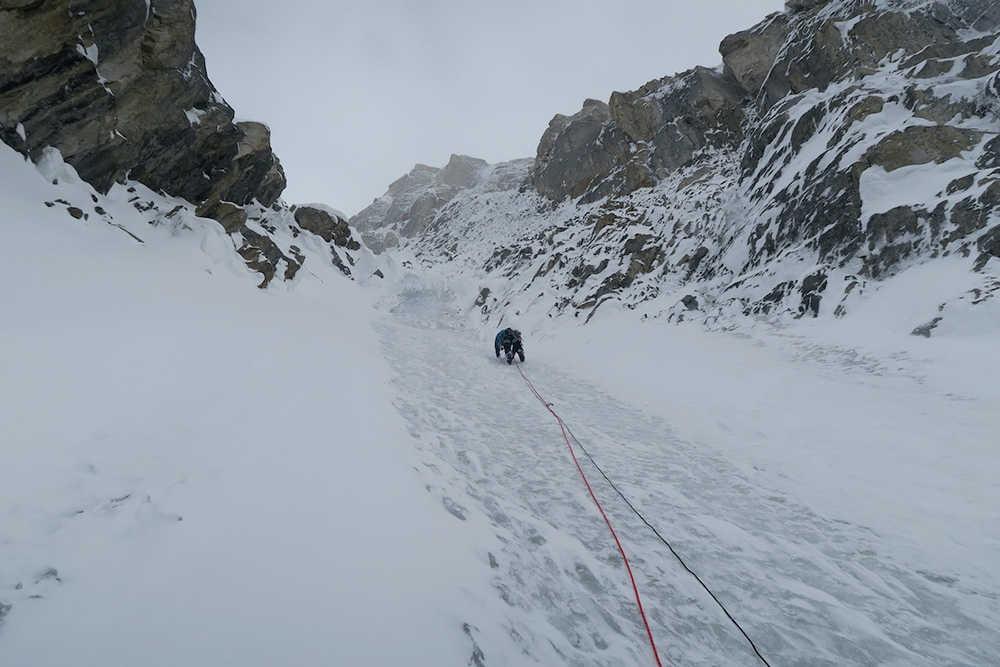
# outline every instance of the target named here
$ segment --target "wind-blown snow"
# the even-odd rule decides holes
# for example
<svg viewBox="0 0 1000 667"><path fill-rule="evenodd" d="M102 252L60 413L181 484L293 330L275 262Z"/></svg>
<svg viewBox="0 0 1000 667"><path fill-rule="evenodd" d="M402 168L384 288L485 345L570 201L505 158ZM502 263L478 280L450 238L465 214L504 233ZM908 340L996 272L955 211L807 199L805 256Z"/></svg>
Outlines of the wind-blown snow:
<svg viewBox="0 0 1000 667"><path fill-rule="evenodd" d="M257 277L240 264L229 239L213 221L189 219L184 228L152 227L127 210L123 189L94 203L83 185L50 185L3 146L4 191L2 221L6 278L0 286L3 464L0 468L0 603L12 606L0 627L0 665L255 665L404 664L415 654L434 664L459 664L468 652L458 620L463 587L480 580L448 514L438 511L413 474L417 459L402 420L392 408L387 368L369 327L370 307L357 286L328 271L318 289L284 292L255 290ZM94 204L112 212L144 244L93 215ZM88 220L75 220L62 205L41 205L60 196L89 211Z"/></svg>
<svg viewBox="0 0 1000 667"><path fill-rule="evenodd" d="M191 125L196 125L201 123L201 119L207 112L203 110L196 108L186 109L184 112L188 120Z"/></svg>
<svg viewBox="0 0 1000 667"><path fill-rule="evenodd" d="M172 216L137 211L133 196L171 212L178 204L133 185L96 195L51 153L37 170L3 146L0 233L7 272L0 289L0 454L0 665L39 665L644 665L654 664L617 551L573 466L557 425L512 369L493 356L493 335L473 303L485 278L468 265L429 266L401 252L381 260L386 281L361 288L312 251L294 281L261 290L219 226L184 209ZM606 303L587 324L505 312L503 321L525 333L527 358L522 368L606 473L702 576L774 665L988 666L1000 652L1000 491L994 480L1000 459L1000 316L991 303L950 315L930 339L908 335L925 321L929 290L946 296L976 287L961 258L911 268L856 299L851 319L823 315L780 329L746 326L727 333L637 321L641 313ZM754 665L758 659L716 605L584 459L583 463L629 554L665 665Z"/></svg>

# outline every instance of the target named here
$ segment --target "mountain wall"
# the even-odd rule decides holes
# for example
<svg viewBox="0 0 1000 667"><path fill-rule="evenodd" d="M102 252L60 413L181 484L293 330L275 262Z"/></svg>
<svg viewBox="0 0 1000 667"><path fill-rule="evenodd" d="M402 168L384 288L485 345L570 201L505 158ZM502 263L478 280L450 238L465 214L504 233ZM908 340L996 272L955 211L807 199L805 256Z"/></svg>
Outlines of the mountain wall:
<svg viewBox="0 0 1000 667"><path fill-rule="evenodd" d="M799 0L747 30L724 38L720 46L722 64L656 80L631 93L613 93L607 103L589 99L577 115L555 116L541 137L535 159L488 168L519 172L519 186L500 189L477 184L441 203L416 231L387 216L380 227L375 207L358 214L370 238L392 233L407 248L430 259L461 257L466 270L479 271L491 296L480 299L485 318L499 319L509 311L592 316L599 305L615 301L649 316L717 322L746 315L771 319L849 313L856 297L911 266L947 257L962 259L978 287L953 298L964 305L988 301L1000 286L1000 56L1000 5L986 0ZM935 303L931 308L926 336L949 306ZM418 182L403 178L412 185L407 201L422 197Z"/></svg>
<svg viewBox="0 0 1000 667"><path fill-rule="evenodd" d="M133 182L195 204L198 215L215 219L231 233L237 250L269 283L281 265L298 267L302 261L276 245L265 228L289 217L277 214L288 209L278 200L287 182L278 159L271 150L269 128L257 122L234 122L234 112L208 79L204 57L194 41L196 13L193 0L95 0L83 3L64 0L0 0L0 139L37 163L53 147L96 191L106 194L115 183ZM349 273L350 251L359 249L343 218L329 209L315 208L294 214L329 237L334 260ZM246 224L252 216L263 222L263 227Z"/></svg>

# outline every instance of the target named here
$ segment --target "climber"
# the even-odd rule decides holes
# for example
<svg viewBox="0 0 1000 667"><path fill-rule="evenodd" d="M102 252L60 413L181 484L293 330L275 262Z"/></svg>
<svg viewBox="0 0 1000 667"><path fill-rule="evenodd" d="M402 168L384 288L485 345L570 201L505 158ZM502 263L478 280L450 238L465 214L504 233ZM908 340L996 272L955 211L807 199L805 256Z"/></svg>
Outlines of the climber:
<svg viewBox="0 0 1000 667"><path fill-rule="evenodd" d="M499 359L501 346L503 348L506 358L508 364L511 364L516 352L521 362L525 361L525 356L520 332L511 328L506 328L498 333L495 339L495 349L496 355Z"/></svg>

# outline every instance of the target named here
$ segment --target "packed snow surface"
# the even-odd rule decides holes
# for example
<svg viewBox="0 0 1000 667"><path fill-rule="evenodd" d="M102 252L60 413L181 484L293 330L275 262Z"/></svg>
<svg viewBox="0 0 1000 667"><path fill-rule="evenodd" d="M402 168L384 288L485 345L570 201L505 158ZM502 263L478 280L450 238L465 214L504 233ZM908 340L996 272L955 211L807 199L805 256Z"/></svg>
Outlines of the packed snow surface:
<svg viewBox="0 0 1000 667"><path fill-rule="evenodd" d="M130 205L123 185L97 196L55 160L39 171L5 148L0 153L0 238L7 269L0 296L0 666L336 665L653 665L622 560L574 465L557 423L516 371L493 355L493 335L471 305L480 287L476 275L399 256L384 262L385 280L359 286L312 256L293 282L261 290L217 224L185 214L151 224ZM905 272L866 296L850 318L805 320L781 329L748 325L725 333L637 320L633 311L603 306L586 327L571 318L542 322L504 318L524 333L527 361L519 367L569 426L580 461L629 555L664 665L761 665L725 614L597 471L594 462L709 586L773 665L987 666L1000 657L1000 447L1000 319L988 303L953 315L931 339L911 336L928 290L964 289L964 271L940 262ZM96 204L114 215L114 225L92 213Z"/></svg>

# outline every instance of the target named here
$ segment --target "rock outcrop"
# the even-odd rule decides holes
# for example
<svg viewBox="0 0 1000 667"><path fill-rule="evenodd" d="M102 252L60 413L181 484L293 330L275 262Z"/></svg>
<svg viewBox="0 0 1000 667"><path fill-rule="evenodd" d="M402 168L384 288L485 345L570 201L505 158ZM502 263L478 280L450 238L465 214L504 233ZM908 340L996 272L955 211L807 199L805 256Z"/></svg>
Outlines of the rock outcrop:
<svg viewBox="0 0 1000 667"><path fill-rule="evenodd" d="M653 185L678 169L691 165L697 153L709 148L718 148L741 141L742 104L747 94L731 77L706 68L697 68L678 76L651 82L634 93L613 93L608 104L587 99L581 112L571 117L556 115L541 139L532 176L533 183L540 194L555 201L570 198L589 203L610 196L620 196Z"/></svg>
<svg viewBox="0 0 1000 667"><path fill-rule="evenodd" d="M618 148L624 143L624 134L611 123L609 104L591 99L584 102L582 110L573 116L556 115L541 138L531 175L533 184L541 194L552 200L559 201L566 197L596 199L613 194L626 187L614 181L610 176L623 174L629 153Z"/></svg>
<svg viewBox="0 0 1000 667"><path fill-rule="evenodd" d="M294 219L301 229L314 233L325 241L353 250L357 250L361 247L359 242L351 236L347 220L333 210L316 206L304 206L300 207L293 207Z"/></svg>
<svg viewBox="0 0 1000 667"><path fill-rule="evenodd" d="M4 0L0 9L0 139L36 161L46 147L55 147L86 181L102 192L127 178L200 205L205 215L221 214L218 203L273 205L286 184L280 163L271 151L267 127L257 123L233 123L234 114L207 78L204 59L194 42L195 12L193 0L101 0L75 4L58 0Z"/></svg>

